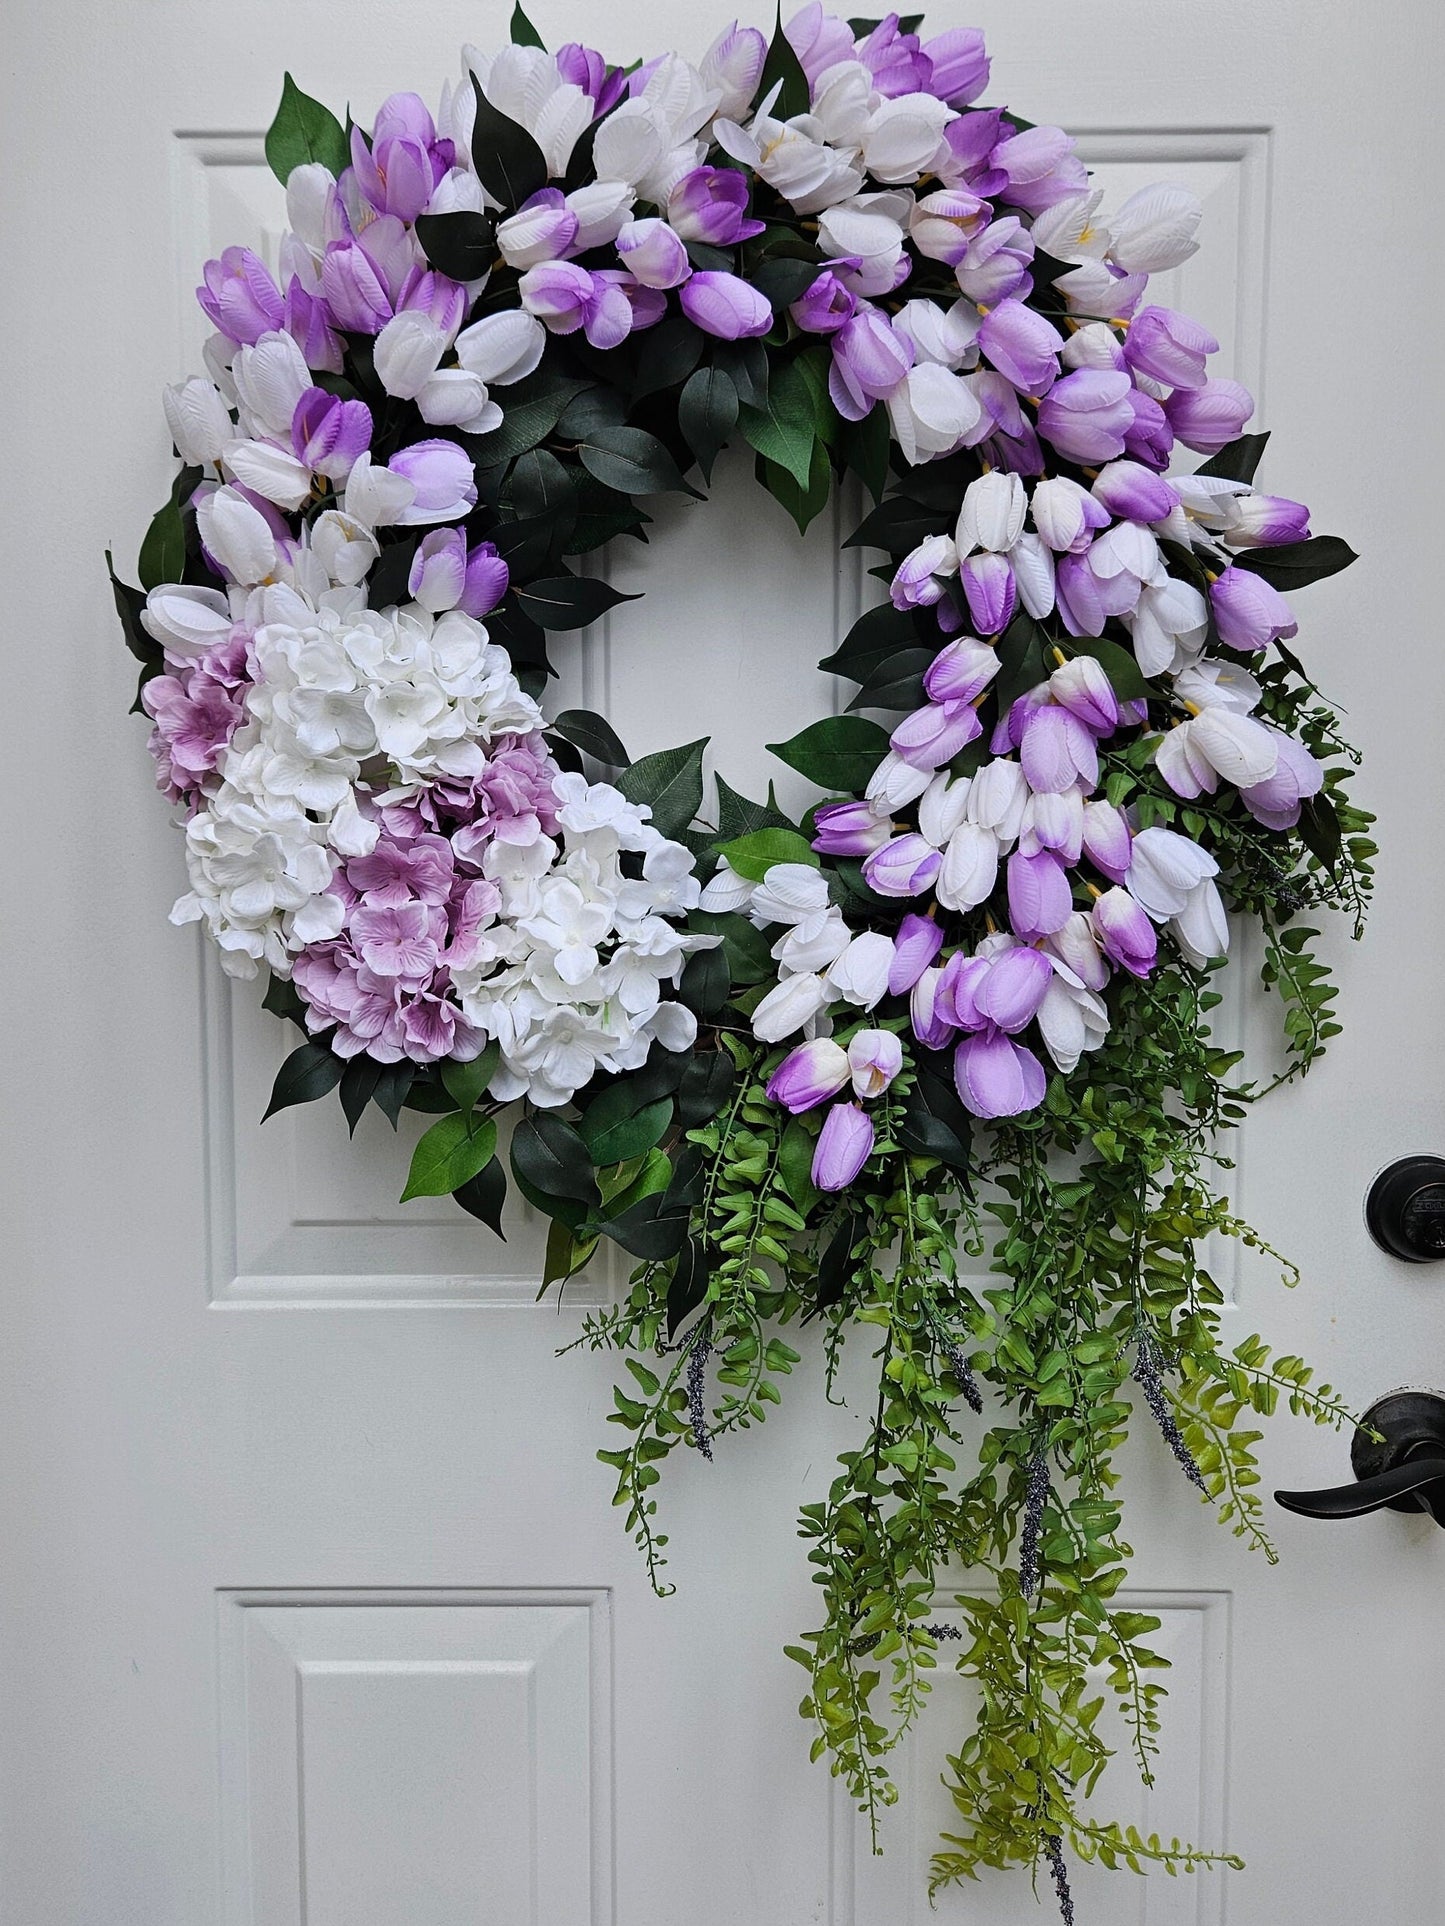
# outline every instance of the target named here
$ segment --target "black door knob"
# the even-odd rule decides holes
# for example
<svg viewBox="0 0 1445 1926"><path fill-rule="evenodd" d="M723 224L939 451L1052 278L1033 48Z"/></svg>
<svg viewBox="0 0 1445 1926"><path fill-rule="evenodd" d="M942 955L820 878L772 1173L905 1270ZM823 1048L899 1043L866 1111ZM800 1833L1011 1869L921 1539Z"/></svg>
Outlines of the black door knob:
<svg viewBox="0 0 1445 1926"><path fill-rule="evenodd" d="M1317 1491L1275 1491L1275 1499L1283 1508L1303 1515L1327 1519L1356 1517L1385 1507L1406 1512L1424 1511L1445 1527L1445 1396L1427 1391L1398 1391L1379 1400L1367 1411L1351 1445L1355 1483Z"/></svg>
<svg viewBox="0 0 1445 1926"><path fill-rule="evenodd" d="M1365 1209L1366 1223L1373 1240L1388 1253L1411 1263L1445 1259L1445 1158L1418 1153L1395 1161L1377 1176L1368 1192Z"/></svg>

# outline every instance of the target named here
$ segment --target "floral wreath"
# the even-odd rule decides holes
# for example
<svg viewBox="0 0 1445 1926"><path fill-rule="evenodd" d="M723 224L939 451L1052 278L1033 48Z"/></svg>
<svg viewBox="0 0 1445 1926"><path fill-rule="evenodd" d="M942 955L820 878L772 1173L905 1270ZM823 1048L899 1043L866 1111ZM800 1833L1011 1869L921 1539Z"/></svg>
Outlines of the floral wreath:
<svg viewBox="0 0 1445 1926"><path fill-rule="evenodd" d="M1297 627L1285 595L1354 559L1295 502L1258 492L1249 393L1205 371L1216 343L1198 321L1147 301L1148 277L1192 255L1201 208L1180 186L1148 187L1106 215L1067 134L979 104L990 66L975 30L919 38L917 18L842 22L811 3L767 38L731 25L695 68L674 54L623 69L578 44L549 54L519 7L507 49L466 55L435 116L410 93L386 100L369 134L287 84L265 151L289 198L279 277L243 247L205 265L206 373L165 393L180 472L141 549L138 589L113 580L161 786L183 827L190 884L172 920L201 922L232 976L266 975L265 1006L306 1033L279 1073L270 1111L337 1092L352 1128L368 1105L431 1112L403 1196L446 1195L497 1231L507 1186L497 1116L511 1109L510 1175L550 1225L545 1282L565 1282L606 1238L638 1260L624 1301L588 1317L581 1341L624 1351L631 1382L616 1394L618 1501L662 1591L661 1461L761 1421L799 1355L779 1333L813 1321L832 1375L848 1335L877 1346L879 1398L824 1501L802 1509L823 1619L798 1648L817 1744L871 1817L894 1797L887 1758L926 1700L941 1639L986 1691L949 1765L959 1824L933 1860L934 1887L993 1864L1043 1867L1072 1920L1066 1856L1179 1871L1227 1857L1095 1818L1083 1805L1111 1753L1097 1719L1115 1698L1146 1782L1161 1720L1157 1618L1115 1604L1127 1568L1113 1460L1140 1405L1217 1514L1269 1556L1248 1419L1284 1400L1321 1423L1349 1420L1330 1388L1256 1339L1220 1348L1220 1292L1195 1253L1210 1230L1259 1244L1212 1187L1217 1133L1253 1094L1208 1030L1231 908L1262 926L1265 980L1284 994L1291 1075L1308 1068L1337 1027L1305 908L1363 909L1373 852L1334 717L1289 646ZM826 795L799 823L720 782L704 827L703 741L632 761L605 717L543 711L550 632L583 627L622 597L568 564L648 525L639 497L696 487L732 439L801 530L851 474L876 502L851 541L884 553L887 590L822 665L859 685L849 709L772 748ZM946 1567L973 1573L957 1625L930 1622Z"/></svg>

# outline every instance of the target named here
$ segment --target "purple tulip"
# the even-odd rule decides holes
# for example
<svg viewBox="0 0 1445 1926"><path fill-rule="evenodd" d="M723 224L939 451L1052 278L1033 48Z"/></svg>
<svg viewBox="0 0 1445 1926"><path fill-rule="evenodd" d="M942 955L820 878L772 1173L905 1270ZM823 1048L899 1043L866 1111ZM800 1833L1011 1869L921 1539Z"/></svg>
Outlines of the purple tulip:
<svg viewBox="0 0 1445 1926"><path fill-rule="evenodd" d="M955 264L955 277L962 291L977 303L991 305L1016 295L1025 296L1032 291L1031 265L1036 251L1032 236L1017 217L1010 215L994 221L971 239L963 259ZM983 191L977 182L972 183L976 191Z"/></svg>
<svg viewBox="0 0 1445 1926"><path fill-rule="evenodd" d="M1211 457L1240 435L1254 411L1254 401L1248 390L1235 381L1208 379L1198 387L1176 389L1162 405L1174 435L1190 449Z"/></svg>
<svg viewBox="0 0 1445 1926"><path fill-rule="evenodd" d="M394 313L392 296L382 273L365 246L355 240L339 240L328 244L322 263L322 291L335 325L344 331L372 335L378 334Z"/></svg>
<svg viewBox="0 0 1445 1926"><path fill-rule="evenodd" d="M983 691L998 672L1000 665L996 649L977 639L966 635L948 644L933 661L923 678L925 692L935 702L963 701L970 702Z"/></svg>
<svg viewBox="0 0 1445 1926"><path fill-rule="evenodd" d="M847 1046L847 1056L855 1095L861 1099L872 1100L883 1094L902 1070L903 1050L899 1037L891 1031L873 1029L857 1031Z"/></svg>
<svg viewBox="0 0 1445 1926"><path fill-rule="evenodd" d="M564 80L578 87L595 102L595 118L605 114L622 98L626 88L627 76L619 68L609 68L604 56L599 52L576 43L566 43L556 51L554 59L558 71Z"/></svg>
<svg viewBox="0 0 1445 1926"><path fill-rule="evenodd" d="M1054 701L1066 709L1099 736L1110 735L1119 723L1119 702L1107 675L1097 660L1082 653L1060 667L1049 677L1049 691Z"/></svg>
<svg viewBox="0 0 1445 1926"><path fill-rule="evenodd" d="M1252 815L1271 829L1280 831L1291 827L1298 821L1303 800L1318 793L1323 786L1324 768L1304 745L1286 734L1271 730L1279 751L1275 771L1265 781L1240 789L1240 797Z"/></svg>
<svg viewBox="0 0 1445 1926"><path fill-rule="evenodd" d="M962 585L971 618L980 636L999 635L1009 624L1017 605L1017 583L1007 555L986 551L969 556L962 564L960 572Z"/></svg>
<svg viewBox="0 0 1445 1926"><path fill-rule="evenodd" d="M873 76L875 89L886 98L895 98L928 90L932 77L932 64L915 33L902 31L898 14L894 13L883 18L858 45L856 56Z"/></svg>
<svg viewBox="0 0 1445 1926"><path fill-rule="evenodd" d="M820 274L790 307L789 313L802 331L819 334L834 334L858 311L859 298L844 285L830 268Z"/></svg>
<svg viewBox="0 0 1445 1926"><path fill-rule="evenodd" d="M417 442L397 452L387 464L389 470L412 482L416 492L412 505L398 519L401 524L410 525L456 520L478 501L472 463L463 450L453 442L437 439Z"/></svg>
<svg viewBox="0 0 1445 1926"><path fill-rule="evenodd" d="M319 473L336 482L344 483L360 454L370 447L373 425L370 409L361 401L342 401L317 386L306 389L295 407L291 426L292 444L296 454L314 473Z"/></svg>
<svg viewBox="0 0 1445 1926"><path fill-rule="evenodd" d="M408 576L408 592L421 606L434 615L456 607L463 596L466 579L466 539L460 528L434 529L427 534L416 550Z"/></svg>
<svg viewBox="0 0 1445 1926"><path fill-rule="evenodd" d="M1256 651L1279 638L1293 638L1299 629L1285 596L1249 568L1230 566L1209 586L1209 596L1220 638L1227 646L1242 651Z"/></svg>
<svg viewBox="0 0 1445 1926"><path fill-rule="evenodd" d="M765 297L745 280L726 272L705 271L693 274L682 286L679 297L683 311L692 323L705 333L724 340L748 339L766 334L773 324L773 311Z"/></svg>
<svg viewBox="0 0 1445 1926"><path fill-rule="evenodd" d="M206 262L204 270L204 285L196 290L199 304L215 328L239 345L253 345L262 334L280 329L284 312L282 296L267 267L251 249L232 247L225 250L219 259Z"/></svg>
<svg viewBox="0 0 1445 1926"><path fill-rule="evenodd" d="M827 12L819 0L809 0L784 24L783 32L797 55L812 88L826 69L841 62L855 60L856 54L853 32L844 20Z"/></svg>
<svg viewBox="0 0 1445 1926"><path fill-rule="evenodd" d="M1124 348L1125 361L1132 370L1173 388L1199 388L1205 383L1207 356L1218 351L1219 343L1201 324L1189 316L1167 308L1150 306L1139 310L1131 322Z"/></svg>
<svg viewBox="0 0 1445 1926"><path fill-rule="evenodd" d="M551 261L525 271L518 284L522 307L542 320L551 333L570 334L582 329L591 345L603 350L619 345L633 329L633 311L619 271L589 272L572 261Z"/></svg>
<svg viewBox="0 0 1445 1926"><path fill-rule="evenodd" d="M1309 510L1305 505L1283 498L1259 494L1234 498L1232 523L1223 533L1223 539L1233 547L1270 546L1307 539L1310 533Z"/></svg>
<svg viewBox="0 0 1445 1926"><path fill-rule="evenodd" d="M1131 861L1132 837L1125 816L1113 805L1102 798L1084 803L1083 850L1098 869L1114 883L1122 883Z"/></svg>
<svg viewBox="0 0 1445 1926"><path fill-rule="evenodd" d="M1048 958L1038 950L1023 945L994 952L987 960L987 970L972 994L972 1003L983 1028L992 1027L1009 1034L1020 1032L1035 1015L1049 988L1054 972Z"/></svg>
<svg viewBox="0 0 1445 1926"><path fill-rule="evenodd" d="M830 1038L818 1038L795 1047L772 1074L766 1089L767 1098L795 1115L812 1108L837 1094L849 1080L852 1072L849 1056L841 1046Z"/></svg>
<svg viewBox="0 0 1445 1926"><path fill-rule="evenodd" d="M878 310L865 305L833 335L829 393L840 412L848 420L860 420L869 413L875 401L889 396L906 376L912 364L911 352Z"/></svg>
<svg viewBox="0 0 1445 1926"><path fill-rule="evenodd" d="M660 290L676 287L689 277L691 269L683 239L664 221L653 217L628 221L619 232L616 243L618 257L624 267L645 287Z"/></svg>
<svg viewBox="0 0 1445 1926"><path fill-rule="evenodd" d="M469 551L463 592L457 606L465 613L477 619L483 617L499 604L507 592L510 580L509 564L500 555L494 543L484 540Z"/></svg>
<svg viewBox="0 0 1445 1926"><path fill-rule="evenodd" d="M1068 875L1059 857L1053 851L1041 850L1030 856L1017 848L1008 859L1007 873L1010 922L1016 934L1028 940L1053 934L1066 923L1073 907Z"/></svg>
<svg viewBox="0 0 1445 1926"><path fill-rule="evenodd" d="M998 1030L990 1029L964 1039L956 1048L954 1060L955 1087L964 1106L973 1116L986 1120L1022 1114L1039 1107L1044 1097L1048 1079L1042 1065L1033 1052Z"/></svg>
<svg viewBox="0 0 1445 1926"><path fill-rule="evenodd" d="M737 169L700 167L683 176L670 191L667 204L667 220L674 231L686 241L694 241L716 246L731 246L762 233L765 223L747 217L749 186L747 177Z"/></svg>
<svg viewBox="0 0 1445 1926"><path fill-rule="evenodd" d="M1138 978L1147 977L1153 969L1157 953L1157 939L1153 926L1145 912L1124 888L1115 886L1098 897L1093 904L1090 917L1096 938L1109 959Z"/></svg>
<svg viewBox="0 0 1445 1926"><path fill-rule="evenodd" d="M307 291L294 274L288 285L283 308L282 327L297 343L309 368L315 371L340 372L343 364L343 346L331 325L331 318L325 301Z"/></svg>
<svg viewBox="0 0 1445 1926"><path fill-rule="evenodd" d="M1058 376L1058 356L1064 345L1063 338L1048 320L1016 299L1001 301L984 319L978 335L978 345L993 367L1005 376L1019 392L1035 397L1045 394Z"/></svg>
<svg viewBox="0 0 1445 1926"><path fill-rule="evenodd" d="M425 314L446 334L450 335L460 328L466 314L468 303L465 287L450 278L433 270L414 266L406 274L397 293L395 307L397 312L413 312Z"/></svg>
<svg viewBox="0 0 1445 1926"><path fill-rule="evenodd" d="M913 989L940 951L944 940L942 928L931 918L910 913L903 918L895 937L895 951L888 978L888 993L897 995Z"/></svg>
<svg viewBox="0 0 1445 1926"><path fill-rule="evenodd" d="M1092 496L1116 517L1143 523L1162 521L1179 505L1179 495L1174 487L1151 470L1136 462L1125 459L1112 462L1100 471L1093 485Z"/></svg>
<svg viewBox="0 0 1445 1926"><path fill-rule="evenodd" d="M890 601L900 610L935 606L945 594L944 574L951 574L957 565L957 553L951 538L944 535L933 535L928 537L906 556L895 571L890 587Z"/></svg>
<svg viewBox="0 0 1445 1926"><path fill-rule="evenodd" d="M631 273L624 270L603 269L594 272L594 281L620 292L629 309L631 332L640 332L657 324L666 316L667 299L665 291L642 285ZM616 298L610 294L608 300Z"/></svg>
<svg viewBox="0 0 1445 1926"><path fill-rule="evenodd" d="M1038 433L1067 459L1091 465L1111 461L1125 452L1125 434L1134 417L1129 398L1133 387L1128 375L1108 370L1083 369L1064 377L1054 385L1038 411Z"/></svg>
<svg viewBox="0 0 1445 1926"><path fill-rule="evenodd" d="M1095 738L1085 724L1064 707L1046 703L1031 710L1024 719L1019 744L1021 765L1030 787L1036 791L1061 792L1082 780L1090 792L1098 782L1098 762Z"/></svg>
<svg viewBox="0 0 1445 1926"><path fill-rule="evenodd" d="M928 91L955 108L968 105L987 89L990 75L990 61L986 52L983 33L976 28L955 28L934 36L923 44L923 51L931 64L931 77L925 84Z"/></svg>
<svg viewBox="0 0 1445 1926"><path fill-rule="evenodd" d="M866 801L851 801L819 807L814 814L815 832L811 847L823 854L856 857L868 855L889 839L891 832L887 819L880 821Z"/></svg>
<svg viewBox="0 0 1445 1926"><path fill-rule="evenodd" d="M1004 197L1009 203L1037 216L1062 200L1087 191L1088 175L1075 151L1076 143L1061 127L1036 126L1003 139L993 150L992 163L1003 171L1008 183Z"/></svg>
<svg viewBox="0 0 1445 1926"><path fill-rule="evenodd" d="M1003 170L993 164L992 156L1001 134L1002 109L978 109L970 114L961 114L945 128L944 138L950 157L944 165L944 177L952 184L964 181L975 194L990 198L1000 193L1007 182Z"/></svg>
<svg viewBox="0 0 1445 1926"><path fill-rule="evenodd" d="M954 953L944 965L935 995L936 1015L957 1029L974 1030L983 1028L986 1020L977 1009L974 998L988 974L990 963L988 956L968 955L960 951Z"/></svg>
<svg viewBox="0 0 1445 1926"><path fill-rule="evenodd" d="M889 841L864 860L863 873L868 886L880 895L897 898L921 895L931 886L938 873L942 860L941 853L935 849L919 834L910 833Z"/></svg>
<svg viewBox="0 0 1445 1926"><path fill-rule="evenodd" d="M903 720L891 734L890 745L904 760L921 769L936 769L947 763L983 731L976 709L966 702L949 702L938 704L930 702Z"/></svg>
<svg viewBox="0 0 1445 1926"><path fill-rule="evenodd" d="M362 194L376 211L411 223L426 209L440 176L434 172L429 149L410 135L377 137L370 148L361 129L353 124L350 141L353 173Z"/></svg>
<svg viewBox="0 0 1445 1926"><path fill-rule="evenodd" d="M858 1175L874 1148L875 1128L871 1119L855 1102L834 1103L828 1113L818 1140L811 1167L812 1182L820 1192L836 1192L846 1188Z"/></svg>
<svg viewBox="0 0 1445 1926"><path fill-rule="evenodd" d="M499 224L496 237L499 248L509 265L521 271L563 258L576 242L580 223L576 212L568 206L563 192L556 188L545 187L526 199L517 211Z"/></svg>
<svg viewBox="0 0 1445 1926"><path fill-rule="evenodd" d="M1128 398L1134 419L1125 433L1125 451L1130 457L1159 472L1168 466L1175 443L1175 433L1162 405L1153 397L1135 389Z"/></svg>
<svg viewBox="0 0 1445 1926"><path fill-rule="evenodd" d="M926 967L912 987L910 998L910 1021L914 1036L925 1049L942 1049L957 1035L957 1028L938 1007L938 993L944 972L936 967Z"/></svg>

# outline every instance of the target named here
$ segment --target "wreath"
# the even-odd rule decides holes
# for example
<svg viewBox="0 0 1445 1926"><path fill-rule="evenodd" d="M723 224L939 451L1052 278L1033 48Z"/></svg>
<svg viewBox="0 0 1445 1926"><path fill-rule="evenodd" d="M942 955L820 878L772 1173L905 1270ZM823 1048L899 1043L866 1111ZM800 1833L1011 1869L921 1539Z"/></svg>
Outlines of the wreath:
<svg viewBox="0 0 1445 1926"><path fill-rule="evenodd" d="M816 1744L870 1817L894 1798L888 1757L923 1706L945 1637L984 1707L947 1762L959 1824L933 1860L933 1886L1015 1862L1044 1870L1072 1919L1066 1857L1177 1871L1226 1857L1099 1818L1085 1802L1111 1754L1099 1715L1116 1700L1146 1782L1161 1722L1158 1619L1117 1602L1128 1568L1114 1460L1132 1423L1149 1423L1219 1517L1269 1557L1250 1424L1280 1401L1324 1424L1350 1421L1331 1389L1256 1338L1222 1349L1219 1290L1197 1253L1211 1231L1260 1245L1218 1191L1219 1133L1257 1092L1209 1029L1232 910L1263 930L1264 981L1283 994L1289 1076L1308 1069L1338 1026L1306 910L1363 911L1373 852L1335 717L1289 645L1297 626L1285 596L1354 559L1295 502L1259 492L1248 392L1205 371L1217 344L1198 321L1147 301L1148 277L1192 255L1201 208L1180 186L1149 187L1106 215L1067 134L979 104L990 70L978 32L833 18L812 3L772 35L730 26L695 68L674 54L623 69L578 44L549 53L519 8L508 48L466 56L435 117L414 94L387 99L368 133L287 84L265 150L289 200L278 275L240 246L205 265L206 370L164 397L181 472L141 546L138 588L113 580L161 786L183 827L190 884L172 920L201 923L232 976L266 975L265 1007L302 1028L266 1113L336 1091L352 1129L367 1106L428 1112L403 1197L446 1195L498 1232L508 1185L497 1122L511 1116L510 1181L551 1222L544 1283L564 1284L607 1239L637 1260L625 1298L586 1319L582 1342L626 1355L606 1461L656 1587L666 1590L657 1491L665 1459L762 1421L799 1355L783 1334L809 1326L833 1376L846 1338L875 1348L879 1392L824 1501L802 1508L822 1619L797 1647ZM623 597L573 564L620 538L647 539L647 497L704 485L726 442L753 449L758 480L803 529L849 475L875 503L851 541L882 554L887 591L820 665L858 685L851 705L772 749L824 794L800 822L719 782L704 826L703 741L632 760L604 716L543 710L550 635L585 626ZM939 1592L956 1593L963 1629L931 1622Z"/></svg>

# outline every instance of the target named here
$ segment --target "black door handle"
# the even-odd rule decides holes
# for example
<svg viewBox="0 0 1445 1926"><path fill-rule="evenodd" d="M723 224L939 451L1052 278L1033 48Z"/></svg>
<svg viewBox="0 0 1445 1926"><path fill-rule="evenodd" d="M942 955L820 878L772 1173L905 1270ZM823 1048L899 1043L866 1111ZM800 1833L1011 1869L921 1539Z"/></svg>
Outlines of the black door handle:
<svg viewBox="0 0 1445 1926"><path fill-rule="evenodd" d="M1354 1518L1385 1507L1411 1513L1423 1511L1445 1527L1445 1396L1426 1391L1400 1391L1378 1400L1368 1411L1350 1446L1355 1483L1314 1491L1275 1491L1274 1498L1283 1508L1302 1515L1325 1519Z"/></svg>

